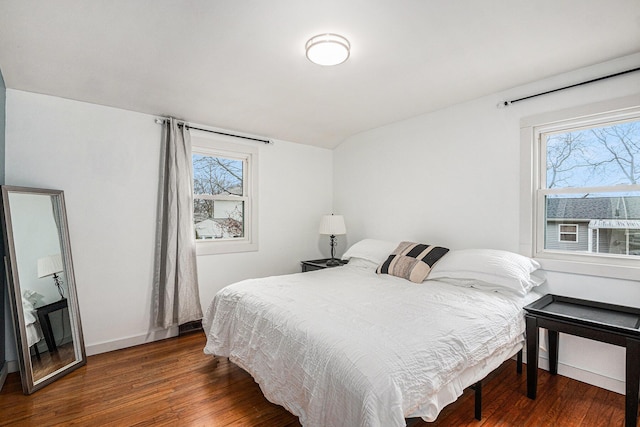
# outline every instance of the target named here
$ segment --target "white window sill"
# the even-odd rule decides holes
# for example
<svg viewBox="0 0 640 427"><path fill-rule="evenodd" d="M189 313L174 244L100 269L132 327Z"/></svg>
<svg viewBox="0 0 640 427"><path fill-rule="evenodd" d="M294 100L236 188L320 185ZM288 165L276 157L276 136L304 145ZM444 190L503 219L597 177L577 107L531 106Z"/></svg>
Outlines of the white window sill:
<svg viewBox="0 0 640 427"><path fill-rule="evenodd" d="M258 249L258 242L239 241L219 241L214 240L210 241L196 241L196 252L197 256L246 252L257 251Z"/></svg>
<svg viewBox="0 0 640 427"><path fill-rule="evenodd" d="M575 274L603 277L627 280L638 281L640 277L640 262L635 260L618 260L627 262L620 262L618 266L610 263L605 263L601 260L597 258L591 259L563 259L544 257L536 257L535 260L539 262L543 270Z"/></svg>

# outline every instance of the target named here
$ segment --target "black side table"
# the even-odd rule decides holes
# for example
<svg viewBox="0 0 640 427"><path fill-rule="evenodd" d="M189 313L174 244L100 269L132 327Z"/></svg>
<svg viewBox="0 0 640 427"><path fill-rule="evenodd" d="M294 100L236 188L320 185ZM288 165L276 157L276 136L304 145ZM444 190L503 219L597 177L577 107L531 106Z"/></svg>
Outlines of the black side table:
<svg viewBox="0 0 640 427"><path fill-rule="evenodd" d="M336 267L344 265L348 263L348 261L338 260L340 265L334 266L328 266L327 263L331 258L327 258L325 259L312 260L302 261L301 264L302 272L305 272L317 270Z"/></svg>
<svg viewBox="0 0 640 427"><path fill-rule="evenodd" d="M525 307L526 312L527 356L527 396L532 399L536 399L539 339L538 328L547 328L549 338L549 370L552 375L557 375L559 332L608 343L626 348L625 411L625 427L637 427L639 389L640 385L640 308L621 306L548 294Z"/></svg>
<svg viewBox="0 0 640 427"><path fill-rule="evenodd" d="M50 353L57 351L57 347L53 333L49 316L51 312L57 311L68 307L66 298L65 298L38 308L37 309L37 314L48 349Z"/></svg>

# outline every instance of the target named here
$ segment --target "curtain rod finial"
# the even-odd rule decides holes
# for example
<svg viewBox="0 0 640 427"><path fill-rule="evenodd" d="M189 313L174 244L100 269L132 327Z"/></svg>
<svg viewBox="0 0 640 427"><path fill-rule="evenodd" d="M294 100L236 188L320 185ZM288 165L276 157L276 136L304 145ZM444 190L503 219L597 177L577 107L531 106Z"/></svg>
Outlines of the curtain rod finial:
<svg viewBox="0 0 640 427"><path fill-rule="evenodd" d="M497 104L497 108L501 109L504 108L505 108L511 105L511 102L509 101L502 101Z"/></svg>

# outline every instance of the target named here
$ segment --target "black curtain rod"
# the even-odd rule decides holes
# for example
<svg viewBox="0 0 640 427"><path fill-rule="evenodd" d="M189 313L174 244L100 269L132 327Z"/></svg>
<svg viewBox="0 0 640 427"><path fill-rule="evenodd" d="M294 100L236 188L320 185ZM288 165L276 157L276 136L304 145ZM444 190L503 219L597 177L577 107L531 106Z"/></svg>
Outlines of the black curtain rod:
<svg viewBox="0 0 640 427"><path fill-rule="evenodd" d="M272 141L263 139L250 137L239 135L227 133L223 132L200 128L188 125L184 123L178 123L178 126L184 126L188 128L188 129L192 129L206 132L213 133L221 135L244 139L260 142L271 145Z"/></svg>
<svg viewBox="0 0 640 427"><path fill-rule="evenodd" d="M563 90L603 80L638 71L640 71L640 67L632 69L601 77L579 83L567 86L560 88L547 91L524 97L509 101L504 101L498 104L498 107L504 107L508 106L513 103L544 95Z"/></svg>
<svg viewBox="0 0 640 427"><path fill-rule="evenodd" d="M274 143L270 140L251 137L240 135L228 133L201 128L192 126L187 124L183 122L178 122L178 126L186 127L188 129L192 129L221 135L250 140L260 142L267 144L271 144ZM156 122L159 123L164 123L166 120L157 119Z"/></svg>

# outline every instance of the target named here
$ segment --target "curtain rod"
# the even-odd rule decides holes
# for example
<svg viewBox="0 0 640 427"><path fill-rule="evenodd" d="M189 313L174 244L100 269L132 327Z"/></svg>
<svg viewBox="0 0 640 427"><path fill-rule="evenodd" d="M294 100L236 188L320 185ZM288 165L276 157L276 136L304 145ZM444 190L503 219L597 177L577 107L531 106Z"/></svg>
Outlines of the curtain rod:
<svg viewBox="0 0 640 427"><path fill-rule="evenodd" d="M508 106L513 103L544 95L563 90L607 79L630 73L635 72L640 70L640 66L636 68L632 69L601 77L579 83L555 89L520 98L509 101L505 101L501 102L496 106L499 108L503 108Z"/></svg>
<svg viewBox="0 0 640 427"><path fill-rule="evenodd" d="M178 126L182 126L190 129L202 131L237 138L250 140L260 142L267 144L274 144L271 140L251 137L235 134L201 128L189 125L184 122L178 122ZM156 119L156 123L163 124L167 119Z"/></svg>

